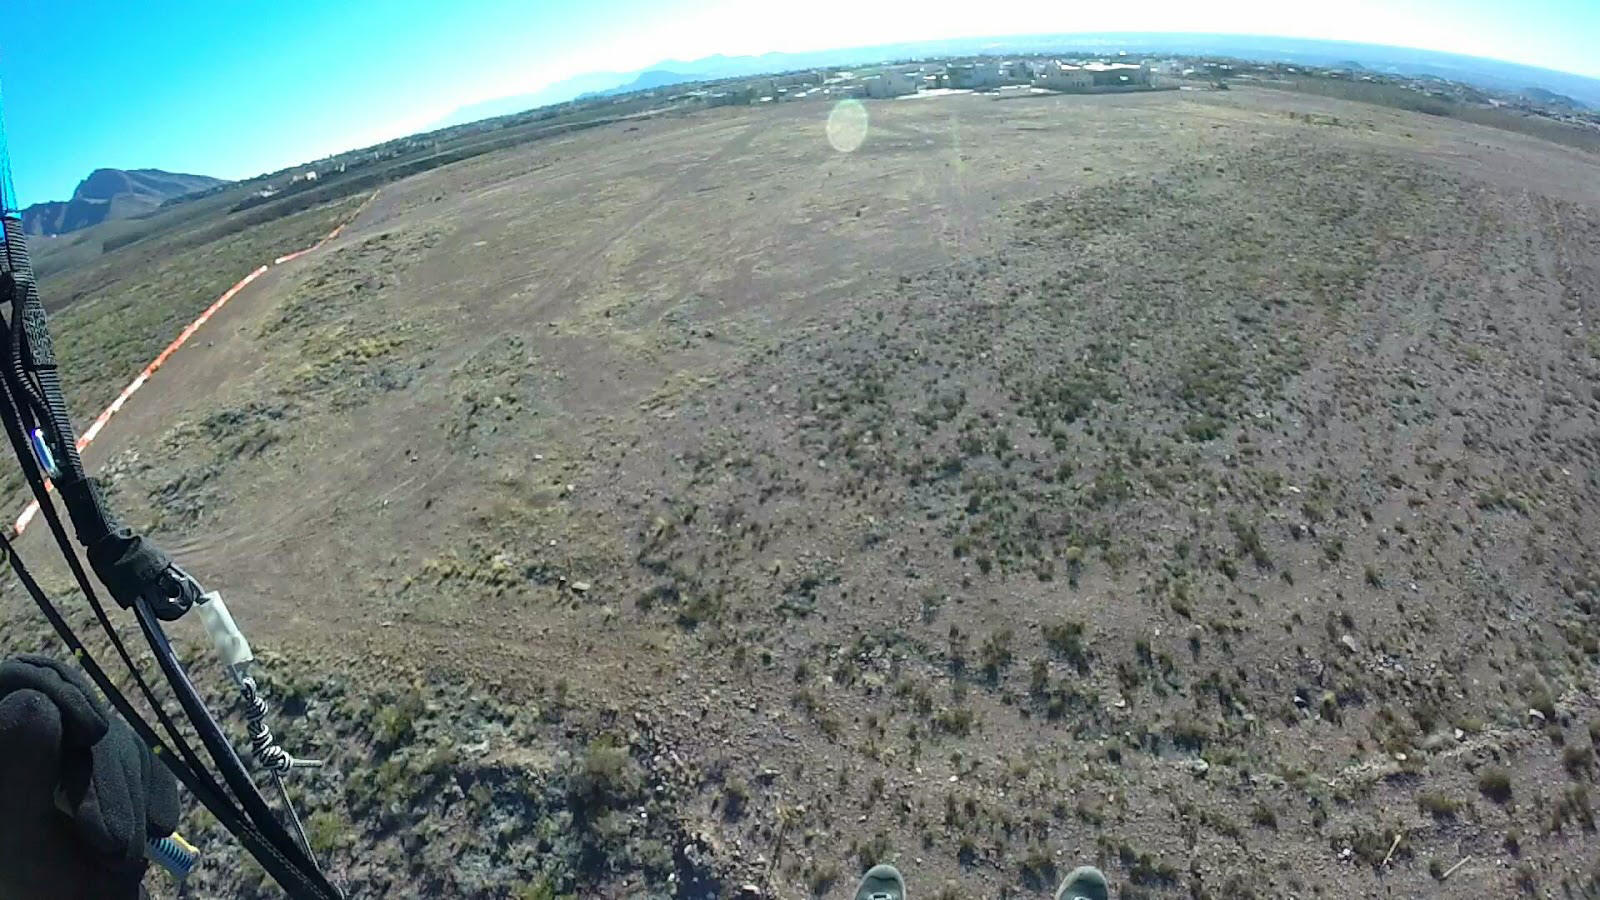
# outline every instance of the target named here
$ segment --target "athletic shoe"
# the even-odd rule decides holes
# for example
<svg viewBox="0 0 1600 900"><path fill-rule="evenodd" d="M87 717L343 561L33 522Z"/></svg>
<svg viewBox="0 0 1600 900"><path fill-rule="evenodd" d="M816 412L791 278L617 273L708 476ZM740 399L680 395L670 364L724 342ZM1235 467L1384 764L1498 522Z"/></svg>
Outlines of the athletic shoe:
<svg viewBox="0 0 1600 900"><path fill-rule="evenodd" d="M905 883L899 871L892 865L880 864L874 866L865 873L855 894L855 900L905 900L906 894Z"/></svg>
<svg viewBox="0 0 1600 900"><path fill-rule="evenodd" d="M1109 900L1109 889L1104 874L1098 869L1091 866L1082 866L1069 873L1055 893L1055 900Z"/></svg>

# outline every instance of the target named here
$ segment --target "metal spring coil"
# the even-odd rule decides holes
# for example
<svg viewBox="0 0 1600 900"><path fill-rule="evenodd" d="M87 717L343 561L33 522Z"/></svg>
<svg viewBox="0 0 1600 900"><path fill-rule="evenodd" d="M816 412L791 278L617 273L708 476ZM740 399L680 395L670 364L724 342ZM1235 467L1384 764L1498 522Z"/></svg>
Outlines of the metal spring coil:
<svg viewBox="0 0 1600 900"><path fill-rule="evenodd" d="M245 676L240 679L240 689L246 705L247 733L250 739L252 753L260 765L267 770L282 775L286 774L292 769L292 761L288 753L277 745L266 722L268 711L267 705L260 695L252 677Z"/></svg>

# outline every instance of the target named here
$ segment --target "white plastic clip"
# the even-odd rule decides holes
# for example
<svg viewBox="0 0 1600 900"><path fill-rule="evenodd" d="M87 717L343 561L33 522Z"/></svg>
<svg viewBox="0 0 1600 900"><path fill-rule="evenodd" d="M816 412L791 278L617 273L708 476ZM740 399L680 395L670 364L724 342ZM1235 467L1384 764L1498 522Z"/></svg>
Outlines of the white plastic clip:
<svg viewBox="0 0 1600 900"><path fill-rule="evenodd" d="M237 670L254 660L251 648L239 629L217 591L210 591L203 594L194 608L198 613L206 630L212 639L221 661L229 670Z"/></svg>

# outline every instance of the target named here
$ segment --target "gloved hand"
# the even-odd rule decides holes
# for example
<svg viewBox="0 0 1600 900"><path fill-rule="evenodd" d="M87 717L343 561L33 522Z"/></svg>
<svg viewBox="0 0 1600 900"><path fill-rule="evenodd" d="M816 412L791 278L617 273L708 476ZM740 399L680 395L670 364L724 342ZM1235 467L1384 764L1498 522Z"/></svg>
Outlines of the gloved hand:
<svg viewBox="0 0 1600 900"><path fill-rule="evenodd" d="M148 837L165 837L175 830L179 812L175 780L124 721L109 713L77 669L44 656L24 655L0 663L0 900L47 898L137 898L146 867L145 846Z"/></svg>

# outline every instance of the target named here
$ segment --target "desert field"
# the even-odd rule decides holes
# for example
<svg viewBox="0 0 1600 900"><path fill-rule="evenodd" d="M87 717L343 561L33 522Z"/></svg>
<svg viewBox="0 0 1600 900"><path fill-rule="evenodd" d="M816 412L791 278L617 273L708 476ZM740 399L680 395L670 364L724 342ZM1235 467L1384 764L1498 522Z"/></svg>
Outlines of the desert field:
<svg viewBox="0 0 1600 900"><path fill-rule="evenodd" d="M1078 863L1104 866L1119 897L1588 896L1600 891L1594 798L1600 586L1600 335L1600 156L1451 119L1283 91L1241 89L1088 96L934 96L866 103L866 135L850 150L820 102L640 118L497 151L390 183L328 247L269 271L158 372L84 455L119 511L225 596L264 658L284 746L332 764L297 781L315 845L355 897L847 896L865 866L894 861L919 897L1045 896ZM162 284L230 283L283 241L291 248L359 207L356 196L157 257L135 244L45 278L68 385L86 421L192 313ZM277 896L258 869L198 810L187 830L209 840L192 896ZM8 576L6 650L55 647ZM38 528L20 547L68 595ZM198 623L173 629L201 657Z"/></svg>

